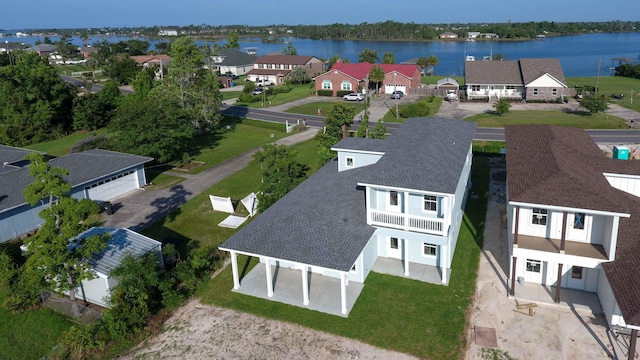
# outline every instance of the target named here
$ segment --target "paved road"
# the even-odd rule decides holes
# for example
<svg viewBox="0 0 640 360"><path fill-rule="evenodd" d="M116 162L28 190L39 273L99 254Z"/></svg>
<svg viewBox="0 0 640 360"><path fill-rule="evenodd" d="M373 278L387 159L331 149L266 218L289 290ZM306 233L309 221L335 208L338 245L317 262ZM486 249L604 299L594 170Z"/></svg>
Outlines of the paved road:
<svg viewBox="0 0 640 360"><path fill-rule="evenodd" d="M104 215L102 220L105 220L104 227L124 227L139 231L156 221L169 214L187 201L224 179L247 166L252 159L253 154L260 149L255 148L247 152L209 169L197 175L190 176L179 184L167 189L151 191L143 190L134 191L115 199L111 200L115 212L111 215ZM291 145L306 141L314 137L320 129L316 128L309 128L308 130L277 140L276 144Z"/></svg>

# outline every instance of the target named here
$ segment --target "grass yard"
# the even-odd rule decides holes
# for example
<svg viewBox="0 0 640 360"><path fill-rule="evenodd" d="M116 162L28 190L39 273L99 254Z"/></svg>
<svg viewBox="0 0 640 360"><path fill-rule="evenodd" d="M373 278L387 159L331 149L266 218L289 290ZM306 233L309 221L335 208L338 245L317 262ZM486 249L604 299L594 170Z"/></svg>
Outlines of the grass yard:
<svg viewBox="0 0 640 360"><path fill-rule="evenodd" d="M452 266L453 272L448 287L371 272L367 278L365 286L348 319L239 294L232 292L232 277L230 266L202 287L198 294L203 302L231 308L269 318L295 323L311 328L359 340L384 348L412 354L422 358L445 359L459 359L466 346L467 317L474 293L481 246L488 190L489 168L487 158L481 156L474 159L473 174L473 193L478 196L469 198ZM252 259L249 266L254 266L258 260ZM247 259L241 257L241 269Z"/></svg>
<svg viewBox="0 0 640 360"><path fill-rule="evenodd" d="M226 100L237 98L241 93L242 95L242 91L221 91L222 99L223 101Z"/></svg>
<svg viewBox="0 0 640 360"><path fill-rule="evenodd" d="M423 98L419 101L426 101L429 107L429 114L426 116L433 116L437 114L444 99L440 97L434 97L432 102L428 102L428 97ZM395 111L395 107L387 112L384 116L382 120L385 122L391 122L402 123L407 119L400 116L396 119ZM403 108L404 108L408 105L407 104L399 105L398 108L399 113L402 113ZM392 105L391 103L388 104Z"/></svg>
<svg viewBox="0 0 640 360"><path fill-rule="evenodd" d="M342 102L340 101L320 101L299 105L284 111L288 113L308 115L318 115L318 109L321 109L323 115L327 115L335 104ZM344 102L345 104L350 105L355 108L354 113L356 114L364 110L365 105L364 102Z"/></svg>
<svg viewBox="0 0 640 360"><path fill-rule="evenodd" d="M624 120L614 116L601 113L592 115L586 112L572 113L556 111L511 111L501 116L493 114L480 114L463 119L469 121L477 122L479 127L504 127L505 125L532 124L548 124L573 127L587 129L628 129L628 125Z"/></svg>
<svg viewBox="0 0 640 360"><path fill-rule="evenodd" d="M313 82L309 84L296 85L292 85L292 89L290 92L273 95L269 95L265 97L265 104L261 100L257 102L249 103L238 103L234 105L241 106L246 106L252 108L258 108L274 106L301 99L312 95L315 90L314 84Z"/></svg>
<svg viewBox="0 0 640 360"><path fill-rule="evenodd" d="M177 243L178 250L182 251L193 246L217 246L236 232L238 230L219 227L216 225L226 218L228 214L212 210L208 195L225 196L231 197L232 201L237 202L251 192L258 191L260 184L260 164L251 162L248 167L235 173L192 199L182 206L175 212L145 230L144 234L160 241ZM308 166L311 174L317 167L316 161L317 144L315 139L292 147L298 154L298 161Z"/></svg>
<svg viewBox="0 0 640 360"><path fill-rule="evenodd" d="M611 76L607 76L598 78L598 93L606 96L610 99L612 94L623 94L624 98L620 100L613 100L612 103L616 103L640 112L640 79L635 79L623 77ZM567 84L571 89L575 86L582 86L586 85L595 87L596 83L596 77L575 77L571 78L567 78ZM633 91L634 99L633 104L631 104L631 95Z"/></svg>
<svg viewBox="0 0 640 360"><path fill-rule="evenodd" d="M63 156L68 154L70 149L78 142L95 134L102 135L109 135L109 131L105 128L93 132L83 131L78 131L59 139L26 146L25 148L43 152L45 152L49 155L57 157Z"/></svg>
<svg viewBox="0 0 640 360"><path fill-rule="evenodd" d="M52 311L41 308L34 311L28 311L21 314L14 314L0 304L0 359L14 359L18 360L27 359L39 359L46 354L55 346L58 344L58 340L62 333L70 328L74 324L63 316ZM4 298L0 298L0 303L4 302Z"/></svg>
<svg viewBox="0 0 640 360"><path fill-rule="evenodd" d="M424 84L432 85L436 85L438 81L444 78L448 77L452 78L456 80L460 86L464 85L464 76L450 76L438 75L434 75L432 76L422 76L421 79L421 83Z"/></svg>

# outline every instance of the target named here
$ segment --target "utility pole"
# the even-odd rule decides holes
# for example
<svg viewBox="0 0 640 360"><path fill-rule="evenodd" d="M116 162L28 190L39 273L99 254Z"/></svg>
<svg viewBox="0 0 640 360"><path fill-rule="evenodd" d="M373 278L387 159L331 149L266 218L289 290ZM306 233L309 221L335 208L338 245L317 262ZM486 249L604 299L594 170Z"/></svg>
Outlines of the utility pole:
<svg viewBox="0 0 640 360"><path fill-rule="evenodd" d="M601 59L600 57L598 64L598 69L596 78L595 91L594 95L598 96L597 95L598 91L598 87L600 72Z"/></svg>

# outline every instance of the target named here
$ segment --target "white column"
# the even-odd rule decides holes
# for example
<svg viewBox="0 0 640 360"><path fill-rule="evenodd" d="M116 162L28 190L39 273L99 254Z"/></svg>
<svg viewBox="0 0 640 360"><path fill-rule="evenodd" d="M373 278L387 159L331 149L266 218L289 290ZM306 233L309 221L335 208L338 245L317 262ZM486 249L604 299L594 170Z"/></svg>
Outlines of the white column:
<svg viewBox="0 0 640 360"><path fill-rule="evenodd" d="M271 266L269 258L265 258L265 268L267 287L267 293L268 297L272 297L273 295L273 279Z"/></svg>
<svg viewBox="0 0 640 360"><path fill-rule="evenodd" d="M235 251L231 251L231 256L232 270L234 287L232 288L235 290L239 289L240 284L239 283L238 265L237 262L237 254Z"/></svg>
<svg viewBox="0 0 640 360"><path fill-rule="evenodd" d="M371 224L371 220L372 216L371 214L372 208L372 203L370 199L370 188L371 187L367 186L365 188L365 202L367 213L367 224Z"/></svg>
<svg viewBox="0 0 640 360"><path fill-rule="evenodd" d="M309 302L309 288L308 273L308 269L306 265L304 265L302 271L302 277L303 297L303 304L308 306Z"/></svg>
<svg viewBox="0 0 640 360"><path fill-rule="evenodd" d="M405 231L409 231L409 213L408 209L409 195L408 191L404 191L403 194L402 212L404 216L404 229Z"/></svg>
<svg viewBox="0 0 640 360"><path fill-rule="evenodd" d="M446 284L447 280L447 275L448 253L448 246L444 245L441 245L440 248L440 255L439 253L440 258L442 277L442 284Z"/></svg>
<svg viewBox="0 0 640 360"><path fill-rule="evenodd" d="M408 248L409 248L407 239L403 239L404 249L404 274L405 276L409 276L409 252Z"/></svg>
<svg viewBox="0 0 640 360"><path fill-rule="evenodd" d="M346 286L346 274L345 272L341 272L340 276L341 280L341 313L346 315L347 313L347 307Z"/></svg>

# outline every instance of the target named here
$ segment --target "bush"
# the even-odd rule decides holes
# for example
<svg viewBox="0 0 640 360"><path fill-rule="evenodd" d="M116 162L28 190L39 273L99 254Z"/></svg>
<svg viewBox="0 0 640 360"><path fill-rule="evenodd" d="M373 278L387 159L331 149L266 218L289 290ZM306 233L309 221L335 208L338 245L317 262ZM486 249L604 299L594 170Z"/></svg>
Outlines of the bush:
<svg viewBox="0 0 640 360"><path fill-rule="evenodd" d="M260 97L252 95L251 93L243 93L238 96L238 101L241 102L246 103L250 103L257 102L261 100Z"/></svg>
<svg viewBox="0 0 640 360"><path fill-rule="evenodd" d="M337 91L337 95L336 96L341 98L342 97L345 95L352 93L353 93L353 91L345 90L339 90L341 91Z"/></svg>
<svg viewBox="0 0 640 360"><path fill-rule="evenodd" d="M277 86L269 88L270 93L273 95L275 95L283 93L289 93L291 90L291 88L287 86Z"/></svg>
<svg viewBox="0 0 640 360"><path fill-rule="evenodd" d="M495 110L496 114L501 116L506 113L510 111L511 104L506 100L506 99L502 98L496 102L492 105Z"/></svg>
<svg viewBox="0 0 640 360"><path fill-rule="evenodd" d="M108 150L114 148L109 138L103 135L98 136L94 135L94 136L89 137L79 141L70 149L69 153L74 153L92 149L104 149Z"/></svg>
<svg viewBox="0 0 640 360"><path fill-rule="evenodd" d="M329 90L323 89L321 90L317 90L317 95L320 96L326 96L330 97L333 96L333 90Z"/></svg>
<svg viewBox="0 0 640 360"><path fill-rule="evenodd" d="M419 117L429 116L430 109L428 105L425 101L420 101L420 102L409 104L404 107L400 110L400 116L404 118Z"/></svg>

